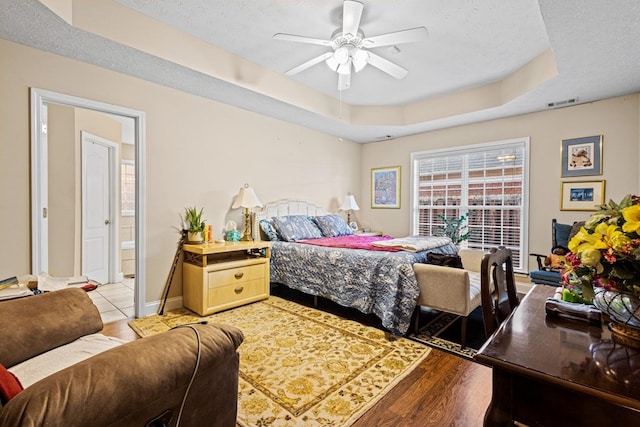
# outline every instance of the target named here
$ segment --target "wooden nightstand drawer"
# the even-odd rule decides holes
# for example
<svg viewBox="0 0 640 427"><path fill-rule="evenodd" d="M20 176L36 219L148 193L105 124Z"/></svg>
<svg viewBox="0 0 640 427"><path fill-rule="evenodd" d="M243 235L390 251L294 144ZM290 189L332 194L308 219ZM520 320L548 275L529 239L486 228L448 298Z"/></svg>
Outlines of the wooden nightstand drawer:
<svg viewBox="0 0 640 427"><path fill-rule="evenodd" d="M209 289L226 286L258 279L263 279L265 276L265 269L266 263L262 263L260 264L240 267L207 272L208 278Z"/></svg>
<svg viewBox="0 0 640 427"><path fill-rule="evenodd" d="M220 287L210 288L208 298L208 305L211 307L216 307L217 311L224 308L227 304L236 304L241 301L261 299L267 297L264 280L260 279L248 281L241 282L243 283L232 284Z"/></svg>

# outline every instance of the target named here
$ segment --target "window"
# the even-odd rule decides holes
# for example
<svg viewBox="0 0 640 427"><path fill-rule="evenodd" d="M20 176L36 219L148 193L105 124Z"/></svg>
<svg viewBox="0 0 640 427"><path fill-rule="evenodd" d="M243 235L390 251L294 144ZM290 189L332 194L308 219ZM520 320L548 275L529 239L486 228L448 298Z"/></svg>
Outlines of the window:
<svg viewBox="0 0 640 427"><path fill-rule="evenodd" d="M469 240L462 244L467 247L486 250L493 247L504 246L512 250L515 271L525 271L527 266L525 257L527 221L529 137L512 140L447 149L412 153L412 234L421 236L438 235L443 221L437 215L443 215L447 218L456 218L469 212L469 230L471 234Z"/></svg>
<svg viewBox="0 0 640 427"><path fill-rule="evenodd" d="M121 210L122 216L135 216L135 165L133 160L121 160Z"/></svg>

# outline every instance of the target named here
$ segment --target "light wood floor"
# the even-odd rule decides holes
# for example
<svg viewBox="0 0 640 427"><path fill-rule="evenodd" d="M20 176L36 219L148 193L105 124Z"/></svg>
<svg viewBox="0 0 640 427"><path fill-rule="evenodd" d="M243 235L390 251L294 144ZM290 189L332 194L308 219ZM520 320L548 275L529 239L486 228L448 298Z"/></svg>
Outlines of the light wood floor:
<svg viewBox="0 0 640 427"><path fill-rule="evenodd" d="M482 426L484 413L491 396L491 369L453 355L433 349L427 358L409 375L396 386L352 426L357 427L383 427L400 426L405 427L452 426L469 427ZM106 324L102 333L125 340L134 340L138 338L134 331L126 324L130 318Z"/></svg>

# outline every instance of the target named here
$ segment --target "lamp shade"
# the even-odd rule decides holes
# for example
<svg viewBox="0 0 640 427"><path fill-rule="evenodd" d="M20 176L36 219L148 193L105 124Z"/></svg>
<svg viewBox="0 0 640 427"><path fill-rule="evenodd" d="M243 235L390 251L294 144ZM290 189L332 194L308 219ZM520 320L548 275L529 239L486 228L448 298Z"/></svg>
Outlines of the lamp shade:
<svg viewBox="0 0 640 427"><path fill-rule="evenodd" d="M355 211L359 210L359 207L353 195L350 194L346 196L345 197L340 207L340 210L347 211L351 210L355 210Z"/></svg>
<svg viewBox="0 0 640 427"><path fill-rule="evenodd" d="M247 184L245 184L240 190L238 195L235 200L232 206L233 209L240 208L247 208L262 207L262 205L255 193L254 189Z"/></svg>

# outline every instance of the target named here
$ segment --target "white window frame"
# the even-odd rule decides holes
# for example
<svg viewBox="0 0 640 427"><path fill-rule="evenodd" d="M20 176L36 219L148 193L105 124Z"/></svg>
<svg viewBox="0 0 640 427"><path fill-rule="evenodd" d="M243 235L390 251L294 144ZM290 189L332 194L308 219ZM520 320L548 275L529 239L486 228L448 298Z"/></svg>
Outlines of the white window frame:
<svg viewBox="0 0 640 427"><path fill-rule="evenodd" d="M514 265L514 270L518 272L528 272L528 240L529 200L530 140L529 136L511 139L440 149L429 150L411 153L410 215L411 235L419 235L419 181L417 166L421 160L438 157L453 156L490 151L503 148L523 147L524 151L522 208L520 240L520 265ZM464 192L461 194L462 204L461 214L466 212L468 193ZM468 188L465 175L462 179L462 188Z"/></svg>
<svg viewBox="0 0 640 427"><path fill-rule="evenodd" d="M120 214L124 217L128 217L135 216L135 209L133 210L128 210L124 209L124 203L121 203L122 209ZM123 159L121 161L121 165L132 165L134 168L134 180L135 178L135 160ZM124 178L125 177L121 176L121 182L124 182ZM134 184L134 193L135 191L135 182ZM122 194L120 196L122 199Z"/></svg>

